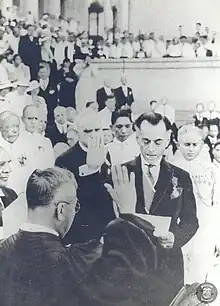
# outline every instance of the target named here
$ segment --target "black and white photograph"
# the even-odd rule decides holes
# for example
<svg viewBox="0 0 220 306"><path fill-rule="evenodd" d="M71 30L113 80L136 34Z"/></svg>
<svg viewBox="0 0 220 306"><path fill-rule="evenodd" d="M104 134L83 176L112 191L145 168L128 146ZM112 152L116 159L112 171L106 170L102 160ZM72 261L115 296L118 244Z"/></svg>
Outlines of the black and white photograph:
<svg viewBox="0 0 220 306"><path fill-rule="evenodd" d="M220 306L220 0L0 0L0 306Z"/></svg>

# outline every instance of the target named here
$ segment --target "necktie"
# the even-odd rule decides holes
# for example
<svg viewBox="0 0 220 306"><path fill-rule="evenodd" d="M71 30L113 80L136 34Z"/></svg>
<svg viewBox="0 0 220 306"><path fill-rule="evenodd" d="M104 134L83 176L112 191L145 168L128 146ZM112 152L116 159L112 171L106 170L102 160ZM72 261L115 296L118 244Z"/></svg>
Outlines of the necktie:
<svg viewBox="0 0 220 306"><path fill-rule="evenodd" d="M152 174L152 168L156 166L154 165L146 165L148 170L148 172L147 173L150 180L152 184L153 187L155 182L154 179L154 178Z"/></svg>

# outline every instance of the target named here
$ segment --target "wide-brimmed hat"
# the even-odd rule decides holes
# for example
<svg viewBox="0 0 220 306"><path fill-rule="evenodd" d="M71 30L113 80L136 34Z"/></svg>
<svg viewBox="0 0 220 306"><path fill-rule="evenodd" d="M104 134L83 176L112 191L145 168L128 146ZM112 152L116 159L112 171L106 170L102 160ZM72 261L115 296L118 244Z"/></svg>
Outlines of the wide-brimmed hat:
<svg viewBox="0 0 220 306"><path fill-rule="evenodd" d="M28 87L27 92L31 92L31 91L39 88L40 86L39 82L35 80L31 81L29 84L29 89Z"/></svg>
<svg viewBox="0 0 220 306"><path fill-rule="evenodd" d="M6 82L8 83L0 83L0 90L1 90L14 87L14 85L10 82Z"/></svg>
<svg viewBox="0 0 220 306"><path fill-rule="evenodd" d="M30 86L30 82L26 79L21 79L17 81L16 84L18 86L29 87Z"/></svg>

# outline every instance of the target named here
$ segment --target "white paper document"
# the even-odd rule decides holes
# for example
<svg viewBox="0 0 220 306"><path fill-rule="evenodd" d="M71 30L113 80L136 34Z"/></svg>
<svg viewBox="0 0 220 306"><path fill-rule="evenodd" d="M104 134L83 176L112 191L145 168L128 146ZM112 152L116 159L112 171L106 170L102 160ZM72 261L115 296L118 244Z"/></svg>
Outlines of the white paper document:
<svg viewBox="0 0 220 306"><path fill-rule="evenodd" d="M160 236L165 234L169 231L171 222L171 217L158 216L145 214L141 214L135 213L135 215L147 221L152 224L155 228L155 236Z"/></svg>

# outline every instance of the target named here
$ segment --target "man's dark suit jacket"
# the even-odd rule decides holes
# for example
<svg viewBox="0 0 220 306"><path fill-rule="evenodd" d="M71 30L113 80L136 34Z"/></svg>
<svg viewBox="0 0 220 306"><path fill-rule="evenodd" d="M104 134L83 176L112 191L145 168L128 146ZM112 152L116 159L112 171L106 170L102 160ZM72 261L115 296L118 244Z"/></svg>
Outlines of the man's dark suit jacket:
<svg viewBox="0 0 220 306"><path fill-rule="evenodd" d="M1 197L1 199L3 203L5 208L9 206L13 201L17 199L17 195L14 190L11 189L3 186L0 186L0 188L2 192L5 195ZM1 208L0 211L0 226L4 225L2 223L2 217Z"/></svg>
<svg viewBox="0 0 220 306"><path fill-rule="evenodd" d="M1 306L75 306L158 306L164 306L163 293L168 296L167 284L154 274L157 261L155 248L152 242L152 227L145 221L139 221L130 215L127 220L117 219L110 223L103 232L104 246L95 241L85 244L79 244L67 248L63 247L60 238L50 233L20 231L0 244L0 288Z"/></svg>
<svg viewBox="0 0 220 306"><path fill-rule="evenodd" d="M46 128L45 136L49 138L51 141L53 147L58 143L60 142L67 143L67 138L66 134L61 134L57 127L56 123L51 124L53 125L48 126L47 130Z"/></svg>
<svg viewBox="0 0 220 306"><path fill-rule="evenodd" d="M19 48L18 52L21 57L24 64L30 67L31 77L31 79L36 79L37 76L38 66L41 60L41 54L40 47L39 43L38 38L34 37L33 40L34 41L31 41L28 35L27 35L20 37Z"/></svg>
<svg viewBox="0 0 220 306"><path fill-rule="evenodd" d="M45 100L47 105L48 113L48 125L51 125L54 121L54 113L53 115L54 110L58 105L58 93L57 86L56 82L53 81L51 77L50 79L47 87L44 91L40 86L40 89L39 96L43 97Z"/></svg>
<svg viewBox="0 0 220 306"><path fill-rule="evenodd" d="M103 86L102 88L98 89L96 93L96 99L99 106L99 111L103 110L105 107L106 106L105 103L107 100L108 99L108 95L107 95L105 90ZM114 95L114 91L112 88L111 93L112 91L112 95Z"/></svg>
<svg viewBox="0 0 220 306"><path fill-rule="evenodd" d="M86 160L87 154L78 143L76 145L65 152L65 153L58 157L55 163L56 166L70 170L74 175L78 184L77 194L81 208L74 221L71 228L64 241L66 244L78 242L85 242L91 239L100 239L103 230L108 223L115 218L115 213L114 215L112 200L105 187L104 186L108 172L109 167L107 164L103 164L101 171L87 176L80 176L79 171L79 167L86 164Z"/></svg>
<svg viewBox="0 0 220 306"><path fill-rule="evenodd" d="M130 87L126 88L128 89L127 94L127 96L125 95L121 86L115 89L116 104L116 108L119 109L123 106L123 105L128 104L130 107L131 105L134 101L133 93L131 88Z"/></svg>
<svg viewBox="0 0 220 306"><path fill-rule="evenodd" d="M174 233L175 239L174 248L165 251L165 257L163 251L161 254L160 266L158 272L173 288L173 298L179 291L183 285L184 277L183 261L181 249L194 235L198 228L198 222L196 214L196 204L191 181L189 174L185 171L168 163L164 159L161 162L159 177L155 187L156 192L150 209L150 214L155 215L172 217L170 231ZM135 160L125 164L127 167L129 173L134 172L135 174L135 184L137 195L136 213L146 214L144 201L143 180L143 174L141 166L141 158L139 155ZM173 179L178 181L178 187L182 188L182 192L178 197L171 199L171 195L173 191ZM160 250L158 252L160 255Z"/></svg>

